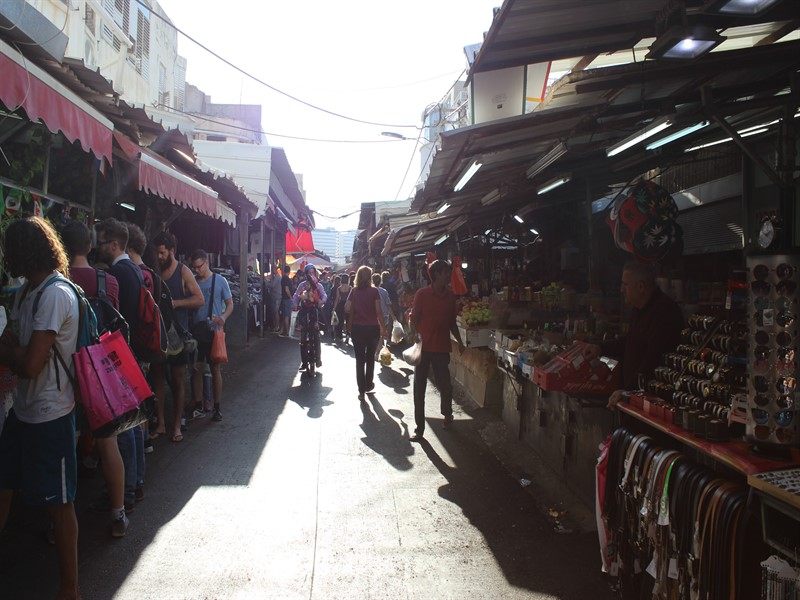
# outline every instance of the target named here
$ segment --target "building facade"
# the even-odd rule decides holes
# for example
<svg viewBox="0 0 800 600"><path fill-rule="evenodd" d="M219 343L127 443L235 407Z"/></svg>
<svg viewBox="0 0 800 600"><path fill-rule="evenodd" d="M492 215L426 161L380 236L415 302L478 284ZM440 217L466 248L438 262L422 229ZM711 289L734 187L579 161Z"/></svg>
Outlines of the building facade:
<svg viewBox="0 0 800 600"><path fill-rule="evenodd" d="M422 115L423 125L420 155L420 176L417 182L417 188L421 187L428 177L433 158L438 148L437 144L439 135L443 132L469 125L469 92L465 81L457 81L441 102L430 105L424 110Z"/></svg>
<svg viewBox="0 0 800 600"><path fill-rule="evenodd" d="M315 249L327 255L333 263L340 266L347 263L353 251L353 245L357 232L353 230L347 231L342 231L330 228L314 229L313 236Z"/></svg>

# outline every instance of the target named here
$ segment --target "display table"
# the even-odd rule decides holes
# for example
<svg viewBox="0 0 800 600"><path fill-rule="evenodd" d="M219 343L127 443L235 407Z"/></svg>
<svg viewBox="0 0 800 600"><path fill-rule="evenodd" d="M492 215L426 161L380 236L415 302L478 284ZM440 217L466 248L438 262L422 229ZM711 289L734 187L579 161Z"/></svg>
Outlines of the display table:
<svg viewBox="0 0 800 600"><path fill-rule="evenodd" d="M677 426L647 415L644 411L626 403L621 403L616 406L620 412L631 416L655 429L667 434L684 445L691 447L709 456L715 460L744 475L751 475L762 472L789 468L796 465L800 465L800 450L792 449L789 460L775 459L753 453L746 442L737 440L725 442L711 442L695 435Z"/></svg>

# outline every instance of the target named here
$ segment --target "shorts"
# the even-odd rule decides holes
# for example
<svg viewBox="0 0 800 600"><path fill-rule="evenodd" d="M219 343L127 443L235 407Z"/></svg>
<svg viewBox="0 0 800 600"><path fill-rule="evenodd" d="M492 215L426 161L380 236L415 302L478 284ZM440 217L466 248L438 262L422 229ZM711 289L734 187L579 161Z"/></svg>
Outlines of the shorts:
<svg viewBox="0 0 800 600"><path fill-rule="evenodd" d="M185 350L182 351L182 352L176 355L170 356L167 357L166 363L171 366L185 366L190 363L191 353Z"/></svg>
<svg viewBox="0 0 800 600"><path fill-rule="evenodd" d="M59 505L74 502L77 482L75 411L58 419L38 424L19 422L13 410L9 414L0 438L0 490L20 490L24 501L35 506Z"/></svg>
<svg viewBox="0 0 800 600"><path fill-rule="evenodd" d="M280 316L284 318L290 318L293 308L292 304L292 300L285 298L281 300L280 309Z"/></svg>
<svg viewBox="0 0 800 600"><path fill-rule="evenodd" d="M209 362L209 360L211 349L211 343L206 344L198 341L197 348L196 362L200 362L202 363Z"/></svg>

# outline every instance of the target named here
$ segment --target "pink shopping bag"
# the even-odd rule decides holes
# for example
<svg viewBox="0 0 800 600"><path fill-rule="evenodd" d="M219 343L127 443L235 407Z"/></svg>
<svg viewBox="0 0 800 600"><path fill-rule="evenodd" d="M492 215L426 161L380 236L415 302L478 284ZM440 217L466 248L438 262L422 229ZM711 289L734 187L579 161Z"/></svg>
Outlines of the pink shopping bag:
<svg viewBox="0 0 800 600"><path fill-rule="evenodd" d="M74 354L75 372L79 385L81 400L90 428L95 436L104 437L119 433L143 423L147 418L142 406L144 400L154 396L130 348L119 331L102 335L98 344L84 347Z"/></svg>

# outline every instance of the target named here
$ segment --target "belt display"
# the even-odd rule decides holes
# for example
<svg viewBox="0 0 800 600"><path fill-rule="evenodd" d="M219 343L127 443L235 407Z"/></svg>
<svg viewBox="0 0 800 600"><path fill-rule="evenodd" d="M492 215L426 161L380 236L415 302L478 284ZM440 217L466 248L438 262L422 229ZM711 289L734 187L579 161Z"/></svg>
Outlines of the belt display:
<svg viewBox="0 0 800 600"><path fill-rule="evenodd" d="M661 447L646 435L635 435L625 428L619 428L611 435L609 446L604 449L605 481L598 480L598 520L605 524L606 538L600 540L610 575L617 577L625 597L668 599L731 600L740 597L738 576L742 545L740 541L745 529L747 489L745 485L725 479L692 462L682 453Z"/></svg>
<svg viewBox="0 0 800 600"><path fill-rule="evenodd" d="M749 368L747 437L755 446L766 448L800 444L800 427L797 405L798 391L796 385L797 370L798 334L797 312L800 295L797 289L800 278L800 258L796 255L753 255L748 257L750 320L750 349L748 353Z"/></svg>

